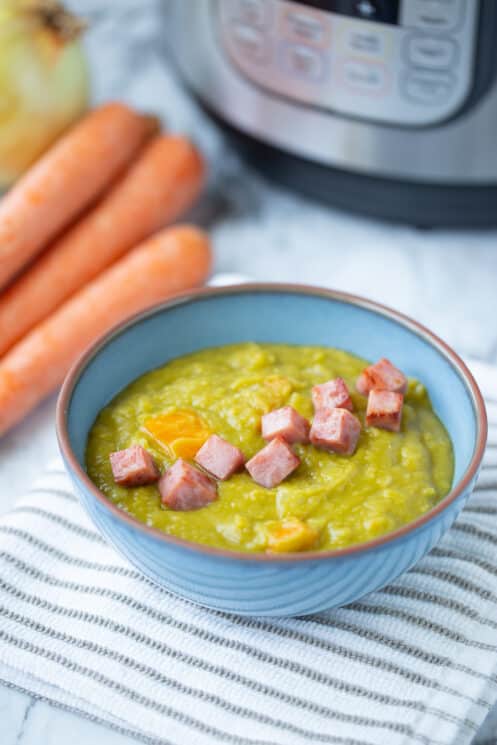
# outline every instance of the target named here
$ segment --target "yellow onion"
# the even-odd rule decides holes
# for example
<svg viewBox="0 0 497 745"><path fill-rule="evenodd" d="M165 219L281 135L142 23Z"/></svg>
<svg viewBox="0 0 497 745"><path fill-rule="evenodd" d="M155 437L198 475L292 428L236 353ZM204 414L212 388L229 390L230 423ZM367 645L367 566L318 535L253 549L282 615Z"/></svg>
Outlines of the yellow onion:
<svg viewBox="0 0 497 745"><path fill-rule="evenodd" d="M0 0L0 189L7 187L15 181L43 151L47 149L66 128L83 113L87 106L89 94L89 77L84 53L78 41L85 24L71 14L56 0Z"/></svg>

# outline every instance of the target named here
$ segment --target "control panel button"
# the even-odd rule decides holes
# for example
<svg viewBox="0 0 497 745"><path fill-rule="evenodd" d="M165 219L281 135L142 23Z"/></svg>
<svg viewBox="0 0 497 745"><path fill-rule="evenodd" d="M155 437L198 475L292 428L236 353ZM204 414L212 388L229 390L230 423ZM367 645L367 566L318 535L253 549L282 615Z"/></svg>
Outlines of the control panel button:
<svg viewBox="0 0 497 745"><path fill-rule="evenodd" d="M250 25L262 29L268 25L269 21L269 5L271 4L264 0L235 0L232 4L232 18L244 24Z"/></svg>
<svg viewBox="0 0 497 745"><path fill-rule="evenodd" d="M407 59L410 64L428 69L444 69L449 68L455 63L457 51L456 43L451 39L435 37L414 36L406 40L406 49Z"/></svg>
<svg viewBox="0 0 497 745"><path fill-rule="evenodd" d="M325 59L322 53L317 50L304 45L285 43L281 46L280 53L284 70L291 75L309 82L318 82L322 80L325 74Z"/></svg>
<svg viewBox="0 0 497 745"><path fill-rule="evenodd" d="M352 27L347 31L346 38L346 47L351 53L371 57L382 57L385 53L386 40L384 34L371 28Z"/></svg>
<svg viewBox="0 0 497 745"><path fill-rule="evenodd" d="M449 73L433 73L418 71L412 71L407 74L403 82L403 92L406 98L414 102L426 105L438 106L442 105L449 99L455 84L455 79Z"/></svg>
<svg viewBox="0 0 497 745"><path fill-rule="evenodd" d="M460 24L464 16L466 0L408 0L402 6L403 10L401 22L405 26L441 32L453 30Z"/></svg>
<svg viewBox="0 0 497 745"><path fill-rule="evenodd" d="M267 40L264 34L259 30L250 26L239 24L233 24L232 29L232 38L239 54L248 61L260 64L264 63L269 58L269 50Z"/></svg>
<svg viewBox="0 0 497 745"><path fill-rule="evenodd" d="M387 71L385 66L377 63L370 63L354 59L344 60L342 67L342 77L344 85L351 90L357 93L373 95L378 95L383 93L387 86Z"/></svg>
<svg viewBox="0 0 497 745"><path fill-rule="evenodd" d="M284 13L282 21L283 29L283 33L286 38L297 43L309 44L318 47L324 47L328 46L330 39L330 20L325 15L320 13L306 10L304 8L300 9L287 8Z"/></svg>

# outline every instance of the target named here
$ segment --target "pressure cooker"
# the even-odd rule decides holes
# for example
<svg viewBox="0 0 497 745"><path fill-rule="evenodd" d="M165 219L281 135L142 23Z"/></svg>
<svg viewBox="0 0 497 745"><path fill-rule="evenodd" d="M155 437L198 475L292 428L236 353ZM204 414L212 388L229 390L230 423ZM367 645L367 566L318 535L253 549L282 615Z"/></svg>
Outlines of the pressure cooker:
<svg viewBox="0 0 497 745"><path fill-rule="evenodd" d="M285 0L173 0L169 21L172 54L184 81L213 117L229 132L252 163L271 177L336 206L374 216L424 226L497 226L497 0L310 0L302 3Z"/></svg>

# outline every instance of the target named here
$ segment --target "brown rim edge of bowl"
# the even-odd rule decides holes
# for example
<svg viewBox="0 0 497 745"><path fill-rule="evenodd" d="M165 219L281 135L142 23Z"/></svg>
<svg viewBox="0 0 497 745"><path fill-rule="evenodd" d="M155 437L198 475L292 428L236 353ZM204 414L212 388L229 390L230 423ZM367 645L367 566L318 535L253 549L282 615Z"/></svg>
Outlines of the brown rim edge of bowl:
<svg viewBox="0 0 497 745"><path fill-rule="evenodd" d="M485 403L475 379L461 358L446 343L425 327L407 316L375 301L339 291L308 285L280 283L247 283L222 287L197 289L177 294L167 300L135 314L112 328L92 343L74 364L65 379L57 401L56 422L57 437L62 454L77 477L99 502L116 517L136 529L162 541L204 554L235 560L269 563L291 563L340 558L365 552L397 540L429 522L448 507L468 486L477 473L485 451L488 427ZM472 401L476 416L477 434L473 455L467 469L460 480L438 504L415 520L391 532L372 540L336 550L273 554L240 552L217 548L185 540L146 525L117 507L95 486L79 463L71 447L67 427L67 413L74 389L86 367L99 352L104 347L115 337L137 322L176 305L195 301L205 297L239 294L249 294L259 292L279 292L283 294L302 294L340 301L364 308L399 323L436 348L452 366L464 383Z"/></svg>

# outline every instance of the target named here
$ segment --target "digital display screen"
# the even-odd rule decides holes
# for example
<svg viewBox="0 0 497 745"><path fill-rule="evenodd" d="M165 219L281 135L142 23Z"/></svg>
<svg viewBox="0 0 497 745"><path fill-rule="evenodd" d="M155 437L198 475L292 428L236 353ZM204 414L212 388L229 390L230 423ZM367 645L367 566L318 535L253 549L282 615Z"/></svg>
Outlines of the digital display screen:
<svg viewBox="0 0 497 745"><path fill-rule="evenodd" d="M320 9L320 10L376 22L397 25L399 17L399 10L400 0L305 0L302 4Z"/></svg>

